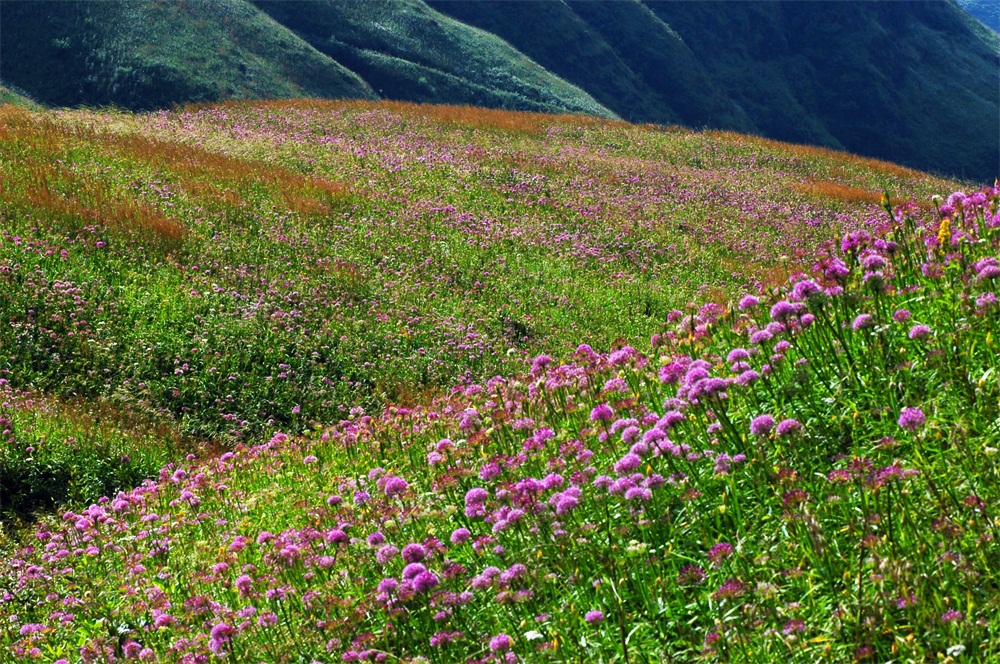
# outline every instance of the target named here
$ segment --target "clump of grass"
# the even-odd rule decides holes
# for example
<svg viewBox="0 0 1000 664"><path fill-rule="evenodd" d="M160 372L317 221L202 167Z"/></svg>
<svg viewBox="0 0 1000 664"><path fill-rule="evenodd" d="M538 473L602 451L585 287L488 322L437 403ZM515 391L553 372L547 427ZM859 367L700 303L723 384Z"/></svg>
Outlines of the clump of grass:
<svg viewBox="0 0 1000 664"><path fill-rule="evenodd" d="M210 658L275 661L862 661L996 658L1000 580L997 438L1000 433L1000 382L996 373L997 284L1000 279L1000 190L953 195L929 215L910 205L886 209L880 229L850 232L782 288L674 311L645 354L628 345L600 354L584 343L563 363L541 354L521 376L464 383L429 404L368 415L358 406L341 423L295 438L278 433L265 444L164 467L155 481L41 523L5 561L9 580L0 610L10 628L0 638L13 657L47 656L91 663L120 657L184 662Z"/></svg>
<svg viewBox="0 0 1000 664"><path fill-rule="evenodd" d="M76 404L10 389L4 378L0 387L0 430L3 438L0 447L0 513L7 522L27 521L35 518L39 512L69 503L84 504L95 501L100 497L133 487L155 474L160 467L180 454L184 447L177 435L162 423L151 422L106 403Z"/></svg>

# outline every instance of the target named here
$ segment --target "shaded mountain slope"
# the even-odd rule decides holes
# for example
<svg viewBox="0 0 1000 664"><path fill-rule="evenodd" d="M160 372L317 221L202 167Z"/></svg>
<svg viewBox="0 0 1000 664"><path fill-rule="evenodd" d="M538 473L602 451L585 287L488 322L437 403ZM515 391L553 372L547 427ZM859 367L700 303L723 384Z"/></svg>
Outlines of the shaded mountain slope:
<svg viewBox="0 0 1000 664"><path fill-rule="evenodd" d="M145 0L111 0L107 2L41 2L4 0L0 52L3 79L29 91L41 102L57 105L111 104L134 109L162 108L176 102L215 100L229 98L296 97L306 96L372 98L374 93L358 76L311 48L289 31L243 0L207 0L189 3L158 3Z"/></svg>
<svg viewBox="0 0 1000 664"><path fill-rule="evenodd" d="M549 0L519 4L516 11L511 11L511 4L502 0L487 0L479 2L457 2L434 0L427 4L463 21L497 34L559 76L584 88L603 104L630 121L686 124L752 130L753 123L717 89L709 74L697 61L693 53L672 30L637 0L604 3Z"/></svg>
<svg viewBox="0 0 1000 664"><path fill-rule="evenodd" d="M628 1L607 3L579 1L522 3L512 12L510 3L497 0L458 2L435 0L429 4L464 21L495 32L557 74L584 87L605 105L629 120L661 122L676 119L687 125L733 128L783 140L827 146L984 181L992 180L1000 169L1000 92L997 85L999 41L952 2L862 3L824 2L712 2ZM956 151L955 144L979 147Z"/></svg>
<svg viewBox="0 0 1000 664"><path fill-rule="evenodd" d="M382 96L393 99L421 102L466 104L536 111L571 111L608 117L613 115L585 92L555 76L495 36L450 19L417 0L394 0L376 3L340 2L333 0L255 0L256 5L293 30L315 47L360 74Z"/></svg>
<svg viewBox="0 0 1000 664"><path fill-rule="evenodd" d="M863 3L801 2L646 2L649 7L684 39L720 86L745 109L763 134L787 141L818 143L929 170L937 170L990 181L1000 169L1000 89L997 85L1000 42L951 2Z"/></svg>

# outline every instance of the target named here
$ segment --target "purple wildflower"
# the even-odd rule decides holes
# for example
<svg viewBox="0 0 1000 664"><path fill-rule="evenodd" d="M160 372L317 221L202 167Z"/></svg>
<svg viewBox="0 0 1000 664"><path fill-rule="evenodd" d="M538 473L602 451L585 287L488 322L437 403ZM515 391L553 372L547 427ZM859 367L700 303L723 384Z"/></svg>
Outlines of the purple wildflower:
<svg viewBox="0 0 1000 664"><path fill-rule="evenodd" d="M750 430L753 435L762 436L766 436L771 432L775 425L775 420L768 414L763 414L753 419L750 426Z"/></svg>
<svg viewBox="0 0 1000 664"><path fill-rule="evenodd" d="M724 542L719 542L710 549L707 555L708 559L713 563L713 566L718 567L722 561L731 556L734 550L731 544Z"/></svg>
<svg viewBox="0 0 1000 664"><path fill-rule="evenodd" d="M652 493L650 489L643 487L631 487L625 491L625 499L633 501L649 502L652 497Z"/></svg>
<svg viewBox="0 0 1000 664"><path fill-rule="evenodd" d="M485 503L489 497L488 491L479 487L468 490L465 496L465 505L481 504Z"/></svg>
<svg viewBox="0 0 1000 664"><path fill-rule="evenodd" d="M874 326L874 318L869 314L865 313L857 316L852 323L851 326L855 331L861 331L859 330L870 328Z"/></svg>
<svg viewBox="0 0 1000 664"><path fill-rule="evenodd" d="M376 554L376 559L378 563L384 566L389 564L399 553L399 549L391 544L390 545L386 545L380 548Z"/></svg>
<svg viewBox="0 0 1000 664"><path fill-rule="evenodd" d="M236 630L232 627L224 623L219 623L213 627L210 633L210 642L209 646L211 651L218 654L230 640Z"/></svg>
<svg viewBox="0 0 1000 664"><path fill-rule="evenodd" d="M417 592L423 593L428 591L439 585L439 580L436 575L428 571L423 571L413 579L413 585Z"/></svg>
<svg viewBox="0 0 1000 664"><path fill-rule="evenodd" d="M590 416L591 421L598 422L606 422L612 420L614 416L612 409L606 404L599 404L592 409Z"/></svg>
<svg viewBox="0 0 1000 664"><path fill-rule="evenodd" d="M630 453L627 454L614 465L615 472L622 475L632 472L641 466L642 462L641 458L634 454Z"/></svg>
<svg viewBox="0 0 1000 664"><path fill-rule="evenodd" d="M801 430L802 426L801 423L793 419L785 419L777 425L776 434L780 437L788 436Z"/></svg>
<svg viewBox="0 0 1000 664"><path fill-rule="evenodd" d="M592 610L587 612L584 619L588 624L593 625L598 625L604 621L605 617L602 611L598 610Z"/></svg>
<svg viewBox="0 0 1000 664"><path fill-rule="evenodd" d="M409 563L419 562L425 558L427 554L425 547L417 543L412 543L405 546L402 551L402 556L405 561Z"/></svg>
<svg viewBox="0 0 1000 664"><path fill-rule="evenodd" d="M679 586L696 586L701 584L707 576L704 570L699 565L688 565L680 570L677 581Z"/></svg>
<svg viewBox="0 0 1000 664"><path fill-rule="evenodd" d="M940 617L940 621L945 624L956 622L961 622L965 619L962 613L954 609L950 609L942 614Z"/></svg>
<svg viewBox="0 0 1000 664"><path fill-rule="evenodd" d="M781 300L772 306L770 313L771 318L776 321L784 321L790 317L798 313L798 307L793 303L783 300Z"/></svg>
<svg viewBox="0 0 1000 664"><path fill-rule="evenodd" d="M238 577L235 582L236 587L242 597L247 597L252 590L253 582L251 576L244 574Z"/></svg>
<svg viewBox="0 0 1000 664"><path fill-rule="evenodd" d="M782 629L782 633L786 635L790 635L807 631L807 627L804 622L798 619L792 619L785 623Z"/></svg>
<svg viewBox="0 0 1000 664"><path fill-rule="evenodd" d="M931 336L932 332L930 326L919 324L912 327L907 336L912 340L922 340Z"/></svg>
<svg viewBox="0 0 1000 664"><path fill-rule="evenodd" d="M792 295L796 300L803 301L822 293L820 286L814 281L807 279L795 283L792 290Z"/></svg>
<svg viewBox="0 0 1000 664"><path fill-rule="evenodd" d="M924 413L918 408L908 407L903 409L899 417L898 422L899 426L907 431L914 432L921 428L925 423L926 419Z"/></svg>
<svg viewBox="0 0 1000 664"><path fill-rule="evenodd" d="M730 578L711 595L715 599L729 599L739 597L746 593L747 587L745 583L735 578Z"/></svg>
<svg viewBox="0 0 1000 664"><path fill-rule="evenodd" d="M392 476L387 478L384 484L384 492L387 498L391 498L399 496L406 492L408 488L408 483L402 477Z"/></svg>
<svg viewBox="0 0 1000 664"><path fill-rule="evenodd" d="M513 644L511 637L504 633L499 633L490 640L489 647L491 651L495 653L508 651L512 648Z"/></svg>
<svg viewBox="0 0 1000 664"><path fill-rule="evenodd" d="M878 271L882 270L886 267L887 263L884 257L876 253L869 253L862 256L861 261L863 269L867 271Z"/></svg>
<svg viewBox="0 0 1000 664"><path fill-rule="evenodd" d="M737 362L746 360L750 358L749 352L743 348L734 348L727 354L727 362L731 364Z"/></svg>

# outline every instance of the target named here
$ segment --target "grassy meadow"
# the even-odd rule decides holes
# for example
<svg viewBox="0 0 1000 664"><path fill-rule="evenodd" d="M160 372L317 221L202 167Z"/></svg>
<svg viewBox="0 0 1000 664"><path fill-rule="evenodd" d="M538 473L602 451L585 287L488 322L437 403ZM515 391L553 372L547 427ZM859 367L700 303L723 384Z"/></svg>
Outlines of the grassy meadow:
<svg viewBox="0 0 1000 664"><path fill-rule="evenodd" d="M999 657L997 516L1000 379L997 369L998 190L936 179L889 163L733 134L557 116L395 103L298 101L195 106L151 114L0 108L0 422L5 440L0 450L0 661L329 662L989 661Z"/></svg>

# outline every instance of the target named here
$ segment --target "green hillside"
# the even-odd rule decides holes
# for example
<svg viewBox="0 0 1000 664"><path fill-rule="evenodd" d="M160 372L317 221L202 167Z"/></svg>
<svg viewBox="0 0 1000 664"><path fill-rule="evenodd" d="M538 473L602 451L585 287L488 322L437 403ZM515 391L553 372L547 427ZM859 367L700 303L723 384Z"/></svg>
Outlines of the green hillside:
<svg viewBox="0 0 1000 664"><path fill-rule="evenodd" d="M393 0L375 3L341 2L334 0L254 0L255 4L317 48L361 75L382 97L417 102L462 104L536 111L565 111L610 117L614 115L585 92L555 76L495 36L455 21L431 9L421 0Z"/></svg>
<svg viewBox="0 0 1000 664"><path fill-rule="evenodd" d="M133 110L169 107L172 103L240 98L375 98L626 118L630 121L724 129L843 150L980 182L992 182L1000 171L1000 37L953 2L756 2L625 0L610 2L539 0L534 2L418 0L257 0L49 2L6 0L0 17L2 78L43 103L63 106L112 104Z"/></svg>
<svg viewBox="0 0 1000 664"><path fill-rule="evenodd" d="M32 105L33 102L21 95L0 84L0 104L10 103L20 105Z"/></svg>
<svg viewBox="0 0 1000 664"><path fill-rule="evenodd" d="M234 98L264 98L312 96L338 98L374 98L373 92L359 77L318 52L244 0L208 0L187 3L157 2L150 0L110 0L106 2L44 2L5 0L0 18L4 38L0 44L3 79L26 90L43 103L63 106L112 104L133 109L164 108L175 102L207 101Z"/></svg>

